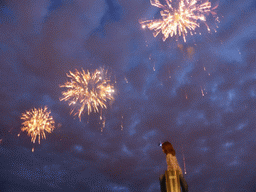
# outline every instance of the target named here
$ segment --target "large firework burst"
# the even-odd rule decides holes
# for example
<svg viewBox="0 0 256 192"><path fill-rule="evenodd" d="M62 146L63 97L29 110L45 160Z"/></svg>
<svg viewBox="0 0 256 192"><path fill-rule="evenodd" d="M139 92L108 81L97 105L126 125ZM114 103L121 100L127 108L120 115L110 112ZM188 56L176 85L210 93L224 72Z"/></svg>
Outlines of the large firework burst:
<svg viewBox="0 0 256 192"><path fill-rule="evenodd" d="M60 100L69 101L69 106L73 105L74 107L71 112L72 114L77 107L79 111L73 114L78 116L81 122L81 115L87 105L88 116L92 111L99 112L99 108L107 108L106 103L108 100L112 100L114 99L113 95L114 89L106 70L105 72L103 68L99 68L94 73L86 72L82 69L80 73L77 69L74 73L70 71L67 75L71 80L65 83L66 84L59 86L68 89L64 92L62 92L63 96Z"/></svg>
<svg viewBox="0 0 256 192"><path fill-rule="evenodd" d="M151 30L154 30L153 36L156 37L161 31L164 36L163 39L164 42L169 36L171 37L177 35L182 36L186 43L186 37L189 32L192 36L195 32L196 28L200 27L200 22L203 22L207 26L207 30L210 31L210 29L206 22L206 15L211 13L214 17L217 22L218 20L217 14L213 11L218 7L211 8L211 3L207 0L203 3L200 3L199 0L180 0L178 8L173 8L172 4L172 0L165 0L166 5L161 4L159 0L151 0L151 5L162 9L160 12L162 18L157 20L153 20L139 21L143 28L147 27Z"/></svg>
<svg viewBox="0 0 256 192"><path fill-rule="evenodd" d="M47 108L45 105L44 109L42 108L37 109L35 108L22 114L22 115L21 119L25 121L22 124L23 127L21 129L22 131L26 131L27 133L31 138L31 142L35 143L37 136L38 138L38 142L40 145L40 138L41 136L43 140L44 139L46 138L45 131L49 133L50 133L54 130L55 126L54 125L55 123L53 119L50 115L51 112L47 110Z"/></svg>

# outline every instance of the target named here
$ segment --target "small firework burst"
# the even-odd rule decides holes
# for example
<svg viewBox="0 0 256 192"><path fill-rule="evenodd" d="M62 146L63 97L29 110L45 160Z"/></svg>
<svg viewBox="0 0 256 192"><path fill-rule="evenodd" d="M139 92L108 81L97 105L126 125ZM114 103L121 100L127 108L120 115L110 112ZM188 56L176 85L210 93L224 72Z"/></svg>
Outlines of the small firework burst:
<svg viewBox="0 0 256 192"><path fill-rule="evenodd" d="M162 9L160 12L162 18L157 20L152 20L140 21L140 24L142 24L142 28L148 28L155 31L153 34L155 38L161 31L163 35L163 41L165 41L169 36L172 37L176 35L182 36L186 43L186 37L189 32L191 35L195 34L195 29L200 27L200 22L203 22L206 26L209 33L210 29L206 21L206 15L212 14L216 21L218 21L217 13L213 11L218 7L211 8L211 3L207 0L203 3L200 3L199 0L180 0L178 8L173 8L172 3L171 5L172 0L165 0L166 5L161 4L158 0L151 0L151 5Z"/></svg>
<svg viewBox="0 0 256 192"><path fill-rule="evenodd" d="M80 73L77 69L74 73L70 71L67 75L71 80L65 83L66 84L59 86L68 89L64 92L62 92L63 97L59 101L68 101L70 107L71 105L74 107L71 112L72 115L73 111L75 116L77 114L81 122L81 116L86 106L87 106L88 116L92 111L99 112L99 108L107 108L106 104L108 100L113 100L114 87L111 82L106 70L105 72L103 68L99 68L94 73L86 72L82 69ZM78 108L77 112L74 111Z"/></svg>
<svg viewBox="0 0 256 192"><path fill-rule="evenodd" d="M45 131L46 132L50 133L54 130L55 126L54 125L55 123L53 119L50 115L51 112L47 110L47 108L45 105L44 109L42 108L37 109L35 108L22 114L22 115L21 119L25 121L22 124L23 127L21 129L22 131L26 131L27 133L31 138L31 142L35 143L37 136L38 138L38 142L40 145L40 138L45 139L46 139Z"/></svg>

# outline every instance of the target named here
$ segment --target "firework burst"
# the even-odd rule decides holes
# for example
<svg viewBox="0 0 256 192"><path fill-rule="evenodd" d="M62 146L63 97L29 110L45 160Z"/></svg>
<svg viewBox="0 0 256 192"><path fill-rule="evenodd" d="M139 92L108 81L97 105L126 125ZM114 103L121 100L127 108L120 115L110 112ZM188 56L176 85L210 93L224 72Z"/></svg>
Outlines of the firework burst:
<svg viewBox="0 0 256 192"><path fill-rule="evenodd" d="M107 108L106 101L114 99L113 94L114 90L114 86L109 82L111 82L107 72L100 68L99 70L97 69L94 73L86 72L82 69L80 73L77 69L74 73L70 71L67 75L71 80L65 83L66 84L59 86L68 89L64 92L62 92L63 97L59 100L69 101L69 106L73 105L74 107L71 112L71 114L78 108L77 112L73 114L78 116L81 122L81 115L87 105L88 116L92 111L99 112L99 108Z"/></svg>
<svg viewBox="0 0 256 192"><path fill-rule="evenodd" d="M44 107L44 109L42 108L37 109L35 108L22 114L22 115L21 119L25 121L22 124L23 127L21 129L22 131L26 131L27 133L31 138L31 142L35 143L37 136L38 138L38 142L40 145L40 138L45 139L46 139L45 131L46 132L50 133L54 130L55 126L54 125L55 123L53 119L50 115L51 112L47 110L47 107Z"/></svg>
<svg viewBox="0 0 256 192"><path fill-rule="evenodd" d="M199 0L180 0L178 8L173 8L171 0L165 0L166 5L161 4L159 0L151 0L151 5L162 9L160 12L162 19L141 21L140 22L143 28L147 27L151 30L155 30L153 34L155 38L161 31L163 35L163 41L165 41L169 36L172 37L176 35L182 36L186 43L186 37L189 32L191 35L195 34L195 29L200 27L200 22L203 22L206 26L209 33L210 29L206 21L206 15L212 14L216 21L218 21L217 13L213 11L218 7L211 8L211 3L207 0L203 3L200 3Z"/></svg>

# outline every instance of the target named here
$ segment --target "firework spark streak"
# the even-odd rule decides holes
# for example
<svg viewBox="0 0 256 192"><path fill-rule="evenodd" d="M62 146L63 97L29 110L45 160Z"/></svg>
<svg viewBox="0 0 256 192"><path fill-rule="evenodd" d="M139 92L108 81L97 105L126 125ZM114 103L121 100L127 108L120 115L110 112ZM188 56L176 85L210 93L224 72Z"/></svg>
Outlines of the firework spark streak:
<svg viewBox="0 0 256 192"><path fill-rule="evenodd" d="M203 22L206 26L209 33L210 29L206 21L206 15L212 14L216 21L218 21L217 13L213 11L218 7L211 8L211 3L207 0L203 3L199 3L199 0L180 0L178 8L173 8L172 4L172 0L165 0L166 5L161 4L159 0L151 0L151 5L162 9L160 12L162 19L141 21L140 22L143 28L147 27L151 30L154 30L153 36L156 37L161 31L164 36L163 39L164 42L169 36L172 37L176 35L183 37L184 42L186 42L186 37L189 32L192 35L196 33L195 30L196 28L200 27L200 22Z"/></svg>
<svg viewBox="0 0 256 192"><path fill-rule="evenodd" d="M70 71L70 74L66 74L71 80L60 86L65 88L68 90L62 93L64 97L59 100L69 101L69 106L73 105L74 107L71 113L71 115L78 106L80 107L78 111L73 114L78 116L81 122L81 115L87 105L88 116L92 111L99 112L99 108L107 108L106 103L109 100L114 100L113 94L114 90L114 86L109 82L111 82L107 73L101 68L93 73L86 72L82 69L80 73L77 69L74 73Z"/></svg>
<svg viewBox="0 0 256 192"><path fill-rule="evenodd" d="M47 107L44 107L44 109L42 108L37 109L35 108L22 114L22 115L21 119L25 121L22 124L23 127L21 129L22 131L26 131L27 133L31 138L31 142L35 143L37 136L38 138L38 142L40 145L40 137L42 137L42 139L46 139L45 131L49 133L50 133L54 130L55 126L54 125L55 123L53 119L50 115L51 112L47 110Z"/></svg>

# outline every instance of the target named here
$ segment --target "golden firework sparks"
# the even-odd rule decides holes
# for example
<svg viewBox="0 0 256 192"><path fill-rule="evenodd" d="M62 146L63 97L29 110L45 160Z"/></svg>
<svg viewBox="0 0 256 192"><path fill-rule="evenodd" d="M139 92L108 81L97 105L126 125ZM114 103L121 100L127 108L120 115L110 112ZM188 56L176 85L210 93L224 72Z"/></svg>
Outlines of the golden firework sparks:
<svg viewBox="0 0 256 192"><path fill-rule="evenodd" d="M37 136L38 138L38 142L40 145L40 137L42 137L42 139L46 139L45 131L49 133L50 133L54 130L55 126L54 125L55 123L53 119L50 115L51 112L47 110L47 108L45 105L44 109L42 108L37 109L35 108L22 114L22 115L21 119L25 121L22 124L23 127L21 129L22 131L26 131L27 133L31 138L31 142L35 143Z"/></svg>
<svg viewBox="0 0 256 192"><path fill-rule="evenodd" d="M195 34L195 29L200 27L200 22L203 22L207 27L207 29L210 33L210 29L206 22L206 15L210 14L210 13L214 16L216 21L218 21L218 18L213 10L217 8L217 6L212 9L211 4L212 3L207 0L203 3L199 3L199 0L180 0L179 5L177 9L173 8L172 3L171 5L172 0L166 0L166 5L161 4L158 0L151 0L151 5L162 9L160 12L162 19L152 20L140 21L140 24L142 24L142 29L147 27L151 30L154 30L153 36L156 37L161 31L164 36L163 39L164 42L169 36L172 37L176 35L182 36L186 43L186 37L189 32L191 35Z"/></svg>
<svg viewBox="0 0 256 192"><path fill-rule="evenodd" d="M106 103L109 100L113 100L114 98L113 96L114 88L106 71L103 70L103 68L98 69L94 73L86 72L82 69L80 73L77 69L74 73L70 71L67 75L71 80L65 83L66 84L59 86L68 89L64 92L62 92L63 96L60 100L69 101L69 106L73 105L74 107L71 112L71 114L78 108L78 112L73 113L78 116L81 122L81 115L87 105L88 116L92 111L99 112L99 108L107 108Z"/></svg>

